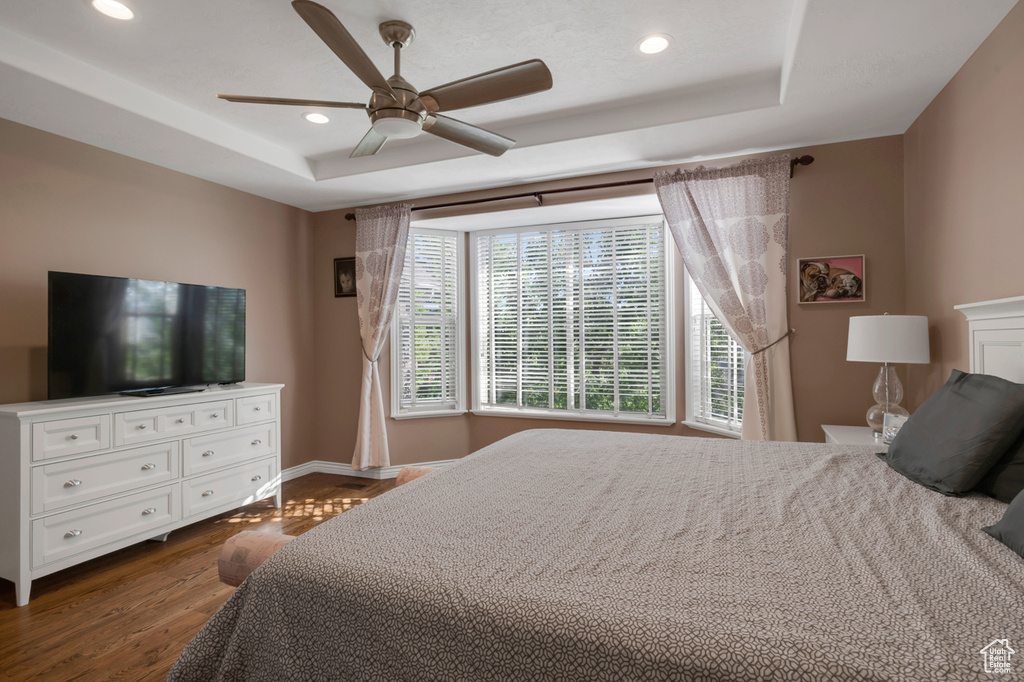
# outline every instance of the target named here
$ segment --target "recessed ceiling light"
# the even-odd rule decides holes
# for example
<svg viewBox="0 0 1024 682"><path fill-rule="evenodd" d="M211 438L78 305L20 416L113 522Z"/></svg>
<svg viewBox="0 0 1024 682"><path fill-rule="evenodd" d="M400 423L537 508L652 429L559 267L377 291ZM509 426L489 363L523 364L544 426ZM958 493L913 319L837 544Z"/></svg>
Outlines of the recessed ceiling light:
<svg viewBox="0 0 1024 682"><path fill-rule="evenodd" d="M132 10L122 3L115 0L92 0L91 4L98 11L110 17L121 20L130 20L134 18L134 14Z"/></svg>
<svg viewBox="0 0 1024 682"><path fill-rule="evenodd" d="M664 51L669 45L671 41L671 36L664 34L651 34L641 39L637 45L637 49L644 54L655 54Z"/></svg>
<svg viewBox="0 0 1024 682"><path fill-rule="evenodd" d="M315 112L311 112L303 115L303 116L307 121L318 124L327 124L330 120L326 115L319 113Z"/></svg>

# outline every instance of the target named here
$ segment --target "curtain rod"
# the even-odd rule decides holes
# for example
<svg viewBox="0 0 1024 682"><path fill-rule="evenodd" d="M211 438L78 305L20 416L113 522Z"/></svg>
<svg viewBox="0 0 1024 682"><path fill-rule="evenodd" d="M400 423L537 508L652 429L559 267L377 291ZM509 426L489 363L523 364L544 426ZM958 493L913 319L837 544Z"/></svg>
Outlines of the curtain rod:
<svg viewBox="0 0 1024 682"><path fill-rule="evenodd" d="M544 190L477 199L420 206L415 206L410 210L415 211L448 208L522 198L533 197L539 206L543 205L542 196L544 195L612 188L653 183L653 178L642 178L642 179L578 186L567 188ZM807 155L790 159L790 177L792 177L796 165L809 165L814 162L814 157ZM346 220L355 220L355 216L352 212L345 215Z"/></svg>

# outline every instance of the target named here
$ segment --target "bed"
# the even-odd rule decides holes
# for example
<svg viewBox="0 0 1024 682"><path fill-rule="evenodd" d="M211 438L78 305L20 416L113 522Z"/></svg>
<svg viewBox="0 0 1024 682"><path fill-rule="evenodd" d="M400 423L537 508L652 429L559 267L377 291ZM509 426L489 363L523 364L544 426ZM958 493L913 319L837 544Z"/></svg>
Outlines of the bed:
<svg viewBox="0 0 1024 682"><path fill-rule="evenodd" d="M168 680L617 680L986 680L981 650L996 639L1024 646L1024 560L979 529L999 521L1008 505L981 494L949 498L918 485L886 466L869 446L740 442L731 440L549 429L521 432L320 525L289 544L253 573L181 654ZM988 318L972 323L972 362L991 358L987 370L1010 374L1024 367L1024 315L1017 334L1010 339ZM999 333L985 356L987 332Z"/></svg>

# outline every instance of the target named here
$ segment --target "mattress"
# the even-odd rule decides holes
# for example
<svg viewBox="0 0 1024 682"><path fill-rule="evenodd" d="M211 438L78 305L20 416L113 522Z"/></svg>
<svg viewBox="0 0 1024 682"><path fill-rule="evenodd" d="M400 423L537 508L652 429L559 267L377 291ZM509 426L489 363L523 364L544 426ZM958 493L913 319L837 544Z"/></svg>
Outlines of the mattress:
<svg viewBox="0 0 1024 682"><path fill-rule="evenodd" d="M987 680L981 649L997 638L1024 648L1024 561L980 529L999 520L1007 505L978 494L954 499L921 487L889 469L870 447L727 440L553 429L519 433L325 522L288 545L252 574L183 651L168 680L520 681L539 680Z"/></svg>

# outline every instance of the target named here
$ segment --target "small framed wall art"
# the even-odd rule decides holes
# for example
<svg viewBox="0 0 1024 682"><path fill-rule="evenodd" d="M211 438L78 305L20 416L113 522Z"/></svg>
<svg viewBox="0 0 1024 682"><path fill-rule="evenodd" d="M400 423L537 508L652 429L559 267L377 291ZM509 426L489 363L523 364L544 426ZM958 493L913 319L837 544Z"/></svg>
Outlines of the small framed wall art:
<svg viewBox="0 0 1024 682"><path fill-rule="evenodd" d="M334 283L335 297L348 297L356 295L355 257L334 258Z"/></svg>
<svg viewBox="0 0 1024 682"><path fill-rule="evenodd" d="M799 258L797 267L798 279L799 303L862 302L866 300L865 259L863 255L811 258Z"/></svg>

